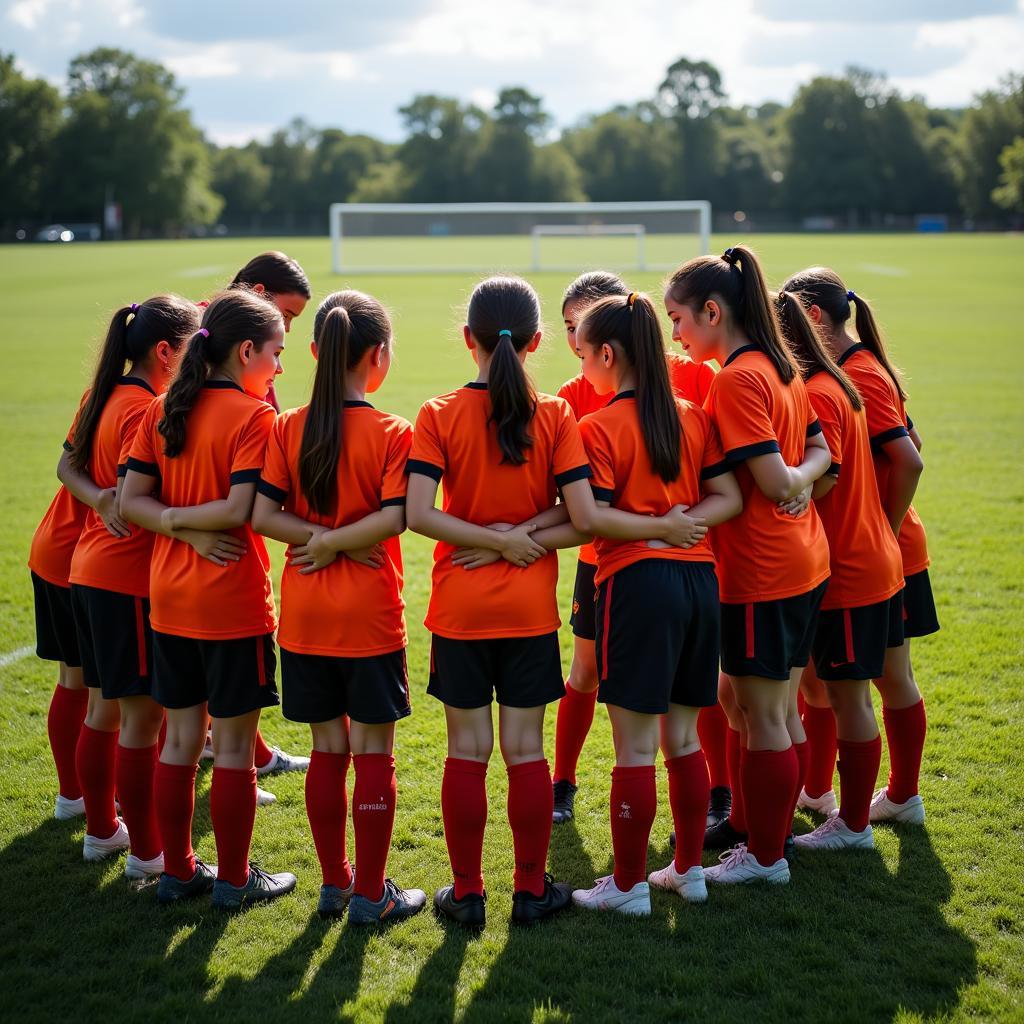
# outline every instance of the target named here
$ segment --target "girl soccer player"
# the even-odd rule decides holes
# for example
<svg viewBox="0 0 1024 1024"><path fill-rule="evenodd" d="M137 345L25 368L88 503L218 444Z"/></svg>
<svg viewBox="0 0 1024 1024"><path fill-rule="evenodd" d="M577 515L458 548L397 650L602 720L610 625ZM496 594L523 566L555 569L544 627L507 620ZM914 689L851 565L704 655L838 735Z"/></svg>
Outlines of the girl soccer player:
<svg viewBox="0 0 1024 1024"><path fill-rule="evenodd" d="M736 245L719 257L703 256L684 264L669 278L664 300L674 333L700 362L715 358L721 365L704 407L719 430L727 464L735 471L744 500L743 514L719 526L715 536L722 605L722 666L738 705L737 738L742 740L739 769L733 779L734 802L744 804L749 842L740 844L704 874L714 883L789 882L789 869L783 853L801 783L800 755L793 745L805 742L795 705L800 673L809 660L815 621L829 572L827 542L813 504L800 515L787 515L778 504L798 497L807 505L813 483L826 472L832 462L797 367L785 343L758 261L750 250Z"/></svg>
<svg viewBox="0 0 1024 1024"><path fill-rule="evenodd" d="M831 467L814 485L813 496L829 545L831 574L822 604L812 649L814 662L804 670L804 683L813 675L815 690L823 688L835 717L839 750L842 805L814 832L796 837L796 846L821 849L873 848L869 811L880 760L881 744L870 692L870 680L882 674L887 650L903 644L902 562L899 547L881 507L873 467L867 422L860 394L828 353L795 292L782 291L775 300L781 327L803 371L808 393L833 459ZM812 764L816 755L812 736L808 733ZM832 761L828 764L830 792Z"/></svg>
<svg viewBox="0 0 1024 1024"><path fill-rule="evenodd" d="M739 488L725 461L709 418L699 407L672 396L658 316L648 297L631 295L602 299L588 309L577 329L584 373L598 392L613 392L611 403L581 420L581 431L593 473L593 497L640 516L663 515L674 506L685 506L696 528L689 544L679 547L603 539L597 524L597 658L600 674L599 700L609 706L616 756L610 799L614 870L590 889L572 893L579 906L645 915L651 912L645 857L656 808L655 758L660 743L669 775L669 792L677 838L674 862L650 875L650 883L697 902L707 899L701 858L709 792L708 769L697 735L698 709L717 702L719 643L718 584L706 529L736 515L742 509ZM574 518L573 494L566 494Z"/></svg>
<svg viewBox="0 0 1024 1024"><path fill-rule="evenodd" d="M925 529L912 504L923 465L919 452L921 439L905 411L906 396L899 373L892 363L868 302L845 286L834 270L818 267L801 272L786 282L785 290L798 293L812 320L819 324L831 352L858 389L864 401L881 504L901 550L905 588L903 592L903 644L887 649L883 673L874 681L883 701L883 717L891 764L888 784L874 793L869 820L922 824L925 819L925 807L919 793L920 767L926 732L925 704L912 670L910 639L935 633L939 628L928 571L929 559ZM856 339L847 329L853 306L855 310Z"/></svg>
<svg viewBox="0 0 1024 1024"><path fill-rule="evenodd" d="M397 789L393 752L396 721L410 714L402 588L403 572L399 535L404 528L405 467L412 439L412 425L400 417L377 411L365 399L383 383L391 364L392 338L388 315L374 298L352 290L328 295L316 312L313 347L317 367L310 404L287 412L276 420L252 513L255 530L291 545L291 560L282 577L280 633L284 716L311 725L313 748L306 783L306 808L324 878L318 908L322 917L341 916L347 903L352 924L378 924L412 916L426 905L423 890L403 890L384 875L395 815ZM355 769L353 808L358 878L345 856L346 774L351 755Z"/></svg>
<svg viewBox="0 0 1024 1024"><path fill-rule="evenodd" d="M155 774L155 797L165 865L157 890L158 901L171 902L213 891L213 905L227 911L279 896L295 887L293 874L270 875L247 862L257 799L253 751L260 709L276 704L273 595L265 546L249 527L253 499L275 413L262 398L280 367L285 331L279 310L265 299L246 292L227 292L215 297L203 314L202 326L189 343L177 375L164 399L150 406L136 434L121 495L124 516L155 533L150 584L154 658L153 698L167 710L167 736ZM196 770L210 715L213 721L214 764L210 809L218 856L217 875L192 853L191 834ZM214 565L176 538L182 528L231 532L246 548L238 560Z"/></svg>

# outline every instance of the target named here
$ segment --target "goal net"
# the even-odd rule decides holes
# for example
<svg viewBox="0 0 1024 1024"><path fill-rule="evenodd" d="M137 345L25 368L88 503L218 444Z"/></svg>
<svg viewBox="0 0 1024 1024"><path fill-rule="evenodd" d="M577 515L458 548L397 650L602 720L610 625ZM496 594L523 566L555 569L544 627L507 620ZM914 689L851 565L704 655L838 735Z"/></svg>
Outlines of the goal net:
<svg viewBox="0 0 1024 1024"><path fill-rule="evenodd" d="M669 270L692 256L709 252L711 207L705 200L599 203L334 204L329 208L334 273L476 273L494 271L553 271L574 273L601 268L626 271Z"/></svg>

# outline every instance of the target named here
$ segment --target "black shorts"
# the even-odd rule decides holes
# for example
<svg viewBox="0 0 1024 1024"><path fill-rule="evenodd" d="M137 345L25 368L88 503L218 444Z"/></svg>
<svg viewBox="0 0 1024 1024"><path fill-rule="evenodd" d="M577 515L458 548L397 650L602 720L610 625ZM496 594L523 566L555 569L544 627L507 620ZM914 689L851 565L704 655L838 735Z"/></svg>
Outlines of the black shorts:
<svg viewBox="0 0 1024 1024"><path fill-rule="evenodd" d="M280 653L282 684L282 713L287 720L306 723L326 722L345 715L357 722L370 725L397 721L411 714L405 648L379 655L364 657L321 656L290 652L282 648Z"/></svg>
<svg viewBox="0 0 1024 1024"><path fill-rule="evenodd" d="M446 638L433 633L431 641L430 674L427 692L445 704L459 709L472 709L488 706L495 698L499 705L522 708L538 707L558 700L565 695L557 631L539 636L465 640Z"/></svg>
<svg viewBox="0 0 1024 1024"><path fill-rule="evenodd" d="M887 600L870 605L851 609L820 610L812 649L816 673L819 679L829 681L878 679L883 675L886 649L900 646L904 643L902 590Z"/></svg>
<svg viewBox="0 0 1024 1024"><path fill-rule="evenodd" d="M906 638L922 637L936 632L940 629L928 571L927 569L905 578L905 588L903 592L903 633Z"/></svg>
<svg viewBox="0 0 1024 1024"><path fill-rule="evenodd" d="M577 565L570 622L574 636L593 641L596 637L595 609L597 597L595 584L596 566L580 560Z"/></svg>
<svg viewBox="0 0 1024 1024"><path fill-rule="evenodd" d="M36 654L41 659L62 662L70 667L78 667L82 665L72 605L70 587L62 587L49 582L32 572L31 577L33 586L36 630Z"/></svg>
<svg viewBox="0 0 1024 1024"><path fill-rule="evenodd" d="M713 563L706 562L684 562L654 557L633 563L605 580L598 589L596 653L599 683L598 701L641 713L660 714L669 711L669 703L692 707L706 707L717 703L720 632L718 582Z"/></svg>
<svg viewBox="0 0 1024 1024"><path fill-rule="evenodd" d="M183 709L207 702L210 716L216 718L231 718L280 703L275 683L276 659L273 634L223 640L205 640L153 632L153 699L166 708Z"/></svg>
<svg viewBox="0 0 1024 1024"><path fill-rule="evenodd" d="M819 609L827 586L827 580L809 592L784 599L744 604L721 604L722 634L722 671L729 676L738 677L751 676L781 680L789 679L792 669L805 667L809 661Z"/></svg>
<svg viewBox="0 0 1024 1024"><path fill-rule="evenodd" d="M106 700L128 697L150 695L153 669L152 636L149 622L150 602L146 599L73 583L71 590L85 685L99 689Z"/></svg>

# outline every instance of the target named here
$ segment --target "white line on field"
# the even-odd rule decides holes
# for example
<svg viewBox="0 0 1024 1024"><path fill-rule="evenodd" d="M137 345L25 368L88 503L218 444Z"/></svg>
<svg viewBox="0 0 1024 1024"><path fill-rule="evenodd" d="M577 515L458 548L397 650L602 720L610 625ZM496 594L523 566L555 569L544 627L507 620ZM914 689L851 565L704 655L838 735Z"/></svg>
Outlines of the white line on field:
<svg viewBox="0 0 1024 1024"><path fill-rule="evenodd" d="M209 265L189 268L177 272L179 277L190 278L197 278L211 276L223 272L226 265Z"/></svg>
<svg viewBox="0 0 1024 1024"><path fill-rule="evenodd" d="M903 268L889 265L870 263L862 263L858 266L863 270L872 273L884 276L897 277L903 277L908 276L908 271Z"/></svg>
<svg viewBox="0 0 1024 1024"><path fill-rule="evenodd" d="M34 647L30 645L22 647L0 655L0 668L5 668L31 655L34 651Z"/></svg>

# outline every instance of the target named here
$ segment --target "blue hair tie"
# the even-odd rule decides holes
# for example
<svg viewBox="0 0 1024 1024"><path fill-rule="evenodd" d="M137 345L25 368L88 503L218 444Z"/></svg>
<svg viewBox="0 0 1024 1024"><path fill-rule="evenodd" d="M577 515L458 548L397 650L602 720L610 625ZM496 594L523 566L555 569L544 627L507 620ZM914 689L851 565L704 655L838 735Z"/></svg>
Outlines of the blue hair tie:
<svg viewBox="0 0 1024 1024"><path fill-rule="evenodd" d="M854 290L848 290L846 294L848 301L856 301L856 296Z"/></svg>
<svg viewBox="0 0 1024 1024"><path fill-rule="evenodd" d="M512 337L512 332L507 329L503 329L498 332L498 337L507 336L511 339Z"/></svg>

